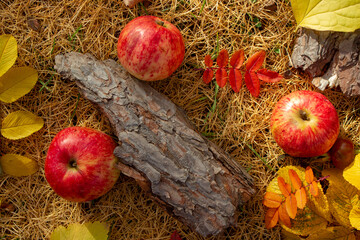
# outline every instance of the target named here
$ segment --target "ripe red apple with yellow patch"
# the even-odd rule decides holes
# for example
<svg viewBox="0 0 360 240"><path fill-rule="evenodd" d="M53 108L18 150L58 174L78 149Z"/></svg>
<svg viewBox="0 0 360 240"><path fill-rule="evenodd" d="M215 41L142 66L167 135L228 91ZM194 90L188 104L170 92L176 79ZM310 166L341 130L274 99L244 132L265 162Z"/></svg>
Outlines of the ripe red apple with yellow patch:
<svg viewBox="0 0 360 240"><path fill-rule="evenodd" d="M115 166L117 159L113 153L116 145L112 138L104 133L94 129L83 127L70 127L64 129L57 134L52 141L49 147L45 163L45 175L46 179L54 191L60 196L70 201L79 202L83 202L92 200L101 196L108 192L113 187L119 176L120 172Z"/></svg>
<svg viewBox="0 0 360 240"><path fill-rule="evenodd" d="M312 157L319 156L329 151L337 139L339 132L339 119L335 108L329 100L323 95L317 92L304 90L291 93L281 98L274 108L271 119L271 131L278 145L288 154L295 157Z"/></svg>
<svg viewBox="0 0 360 240"><path fill-rule="evenodd" d="M149 81L161 80L168 77L179 67L183 60L185 53L184 43L180 31L171 23L154 16L142 16L134 19L127 24L121 32L118 41L117 50L118 58L123 67L132 75L139 79Z"/></svg>

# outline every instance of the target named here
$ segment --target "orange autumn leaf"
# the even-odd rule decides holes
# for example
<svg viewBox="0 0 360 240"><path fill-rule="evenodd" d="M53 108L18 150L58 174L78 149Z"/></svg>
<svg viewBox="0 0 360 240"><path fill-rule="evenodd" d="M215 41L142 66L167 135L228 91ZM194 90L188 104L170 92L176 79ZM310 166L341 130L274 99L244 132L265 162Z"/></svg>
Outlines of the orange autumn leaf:
<svg viewBox="0 0 360 240"><path fill-rule="evenodd" d="M311 183L314 181L314 175L312 170L310 166L308 166L305 171L305 180L308 181L306 182L310 184Z"/></svg>
<svg viewBox="0 0 360 240"><path fill-rule="evenodd" d="M289 216L286 210L285 204L283 202L279 208L279 216L280 222L284 224L286 226L290 228L291 228L291 221Z"/></svg>
<svg viewBox="0 0 360 240"><path fill-rule="evenodd" d="M206 55L205 58L204 63L205 61L205 66L208 66L206 67L211 68L213 64L213 60L212 60L210 55Z"/></svg>
<svg viewBox="0 0 360 240"><path fill-rule="evenodd" d="M227 50L225 49L224 49L220 51L217 58L217 65L221 68L225 68L228 63L229 55Z"/></svg>
<svg viewBox="0 0 360 240"><path fill-rule="evenodd" d="M216 72L216 79L217 83L219 86L221 88L225 86L227 81L228 76L225 68L219 68Z"/></svg>
<svg viewBox="0 0 360 240"><path fill-rule="evenodd" d="M319 189L316 181L314 181L310 184L309 189L310 193L315 197L317 197L319 193Z"/></svg>
<svg viewBox="0 0 360 240"><path fill-rule="evenodd" d="M267 229L271 229L272 228L278 223L279 217L279 213L278 208L271 208L266 212L265 219L265 226Z"/></svg>
<svg viewBox="0 0 360 240"><path fill-rule="evenodd" d="M261 69L256 72L256 73L259 79L265 82L274 83L278 82L279 81L283 78L279 73L265 69Z"/></svg>
<svg viewBox="0 0 360 240"><path fill-rule="evenodd" d="M302 182L299 177L297 173L293 169L289 169L289 175L291 182L293 186L296 190L300 189L302 186Z"/></svg>
<svg viewBox="0 0 360 240"><path fill-rule="evenodd" d="M278 180L278 185L281 192L285 197L288 197L290 195L291 191L291 188L289 192L289 187L287 187L287 183L285 181L283 177L279 177L277 178Z"/></svg>
<svg viewBox="0 0 360 240"><path fill-rule="evenodd" d="M235 52L232 56L230 60L230 64L232 67L236 69L240 69L244 61L244 52L243 50L239 50Z"/></svg>
<svg viewBox="0 0 360 240"><path fill-rule="evenodd" d="M307 201L306 191L304 187L302 187L295 192L295 197L297 202L297 206L299 209L303 209L306 205Z"/></svg>
<svg viewBox="0 0 360 240"><path fill-rule="evenodd" d="M264 196L264 200L263 203L266 207L271 208L278 208L281 204L283 202L283 198L278 194L271 192L266 192Z"/></svg>
<svg viewBox="0 0 360 240"><path fill-rule="evenodd" d="M285 204L286 210L289 215L290 218L294 219L296 217L297 209L297 201L295 196L292 192L287 198L286 196Z"/></svg>

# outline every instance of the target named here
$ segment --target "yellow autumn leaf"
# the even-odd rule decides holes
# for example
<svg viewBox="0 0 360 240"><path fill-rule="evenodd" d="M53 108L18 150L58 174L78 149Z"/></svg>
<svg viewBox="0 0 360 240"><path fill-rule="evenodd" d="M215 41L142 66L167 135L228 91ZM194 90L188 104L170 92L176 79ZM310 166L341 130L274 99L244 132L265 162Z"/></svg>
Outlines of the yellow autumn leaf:
<svg viewBox="0 0 360 240"><path fill-rule="evenodd" d="M109 228L107 224L96 221L98 222L81 224L77 223L71 224L66 228L62 226L57 227L53 232L50 237L50 240L80 240L78 239L85 240L107 240L108 238L108 234Z"/></svg>
<svg viewBox="0 0 360 240"><path fill-rule="evenodd" d="M344 169L343 174L344 179L354 186L358 189L360 190L360 180L359 182L360 174L360 154L358 154L355 158L353 162L346 168Z"/></svg>
<svg viewBox="0 0 360 240"><path fill-rule="evenodd" d="M0 76L1 76L5 73L12 67L15 62L17 58L17 44L16 40L13 36L9 35L0 35Z"/></svg>
<svg viewBox="0 0 360 240"><path fill-rule="evenodd" d="M2 123L1 132L2 135L7 138L13 140L20 139L26 137L39 130L43 127L44 123L43 119L29 112L23 111L17 111L12 113L11 113L7 116L5 118Z"/></svg>
<svg viewBox="0 0 360 240"><path fill-rule="evenodd" d="M331 31L352 32L360 28L360 0L291 0L291 5L293 10L294 16L296 20L298 25L304 27L322 31Z"/></svg>
<svg viewBox="0 0 360 240"><path fill-rule="evenodd" d="M353 206L352 210L350 211L349 218L350 222L352 227L357 228L355 229L360 230L360 201L357 201L357 204Z"/></svg>
<svg viewBox="0 0 360 240"><path fill-rule="evenodd" d="M291 229L286 226L282 224L281 226L287 231L294 234L299 235L307 235L315 233L322 229L326 228L328 221L317 214L308 207L303 208L305 209L299 209L295 218L291 220Z"/></svg>
<svg viewBox="0 0 360 240"><path fill-rule="evenodd" d="M20 155L14 154L6 154L0 157L0 163L4 173L14 176L18 177L22 176L26 176L30 175L34 173L38 170L38 164L34 161L26 157Z"/></svg>
<svg viewBox="0 0 360 240"><path fill-rule="evenodd" d="M4 74L4 75L0 77L0 100L7 103L10 103L15 101L29 92L33 88L36 83L38 79L38 74L36 70L30 67L19 67L15 68L12 68Z"/></svg>
<svg viewBox="0 0 360 240"><path fill-rule="evenodd" d="M313 234L311 234L305 239L308 240L327 240L331 239L336 240L356 240L356 237L354 233L351 229L341 226L336 226L332 227L328 227L325 229L323 229Z"/></svg>
<svg viewBox="0 0 360 240"><path fill-rule="evenodd" d="M332 169L327 169L322 172L323 176L330 176L326 179L330 182L326 195L329 201L330 205L330 210L333 216L337 222L346 227L351 228L351 224L349 218L350 211L353 207L358 201L359 190L350 184L343 178L342 174L342 170L334 168L330 168Z"/></svg>

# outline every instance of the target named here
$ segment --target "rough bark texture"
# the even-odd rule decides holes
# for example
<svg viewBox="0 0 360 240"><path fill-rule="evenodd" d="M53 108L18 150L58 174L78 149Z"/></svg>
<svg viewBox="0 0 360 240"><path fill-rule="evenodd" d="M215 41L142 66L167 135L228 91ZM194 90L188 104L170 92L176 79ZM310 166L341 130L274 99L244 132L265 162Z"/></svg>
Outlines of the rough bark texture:
<svg viewBox="0 0 360 240"><path fill-rule="evenodd" d="M331 32L325 31L324 32L308 29L301 29L297 38L292 55L292 65L310 74L313 78L313 84L323 91L327 86L332 87L340 86L341 90L347 95L351 96L356 95L360 95L360 60L359 56L360 46L360 30L350 33Z"/></svg>
<svg viewBox="0 0 360 240"><path fill-rule="evenodd" d="M200 135L189 121L183 111L174 104L165 96L156 91L147 84L132 77L114 60L98 61L90 54L70 53L63 55L58 55L55 59L56 63L55 68L63 77L75 80L83 96L98 105L110 120L116 132L120 144L115 150L115 154L121 161L119 165L123 173L135 179L143 189L150 191L156 199L166 207L168 211L203 236L218 234L234 222L234 214L237 207L247 201L255 191L252 179L242 167L217 146Z"/></svg>

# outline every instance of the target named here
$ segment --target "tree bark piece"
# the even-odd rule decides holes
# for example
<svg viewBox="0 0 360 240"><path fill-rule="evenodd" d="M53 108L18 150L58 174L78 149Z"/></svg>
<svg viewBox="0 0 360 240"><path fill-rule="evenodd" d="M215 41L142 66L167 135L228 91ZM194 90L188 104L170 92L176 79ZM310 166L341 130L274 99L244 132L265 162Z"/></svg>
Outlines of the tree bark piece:
<svg viewBox="0 0 360 240"><path fill-rule="evenodd" d="M145 1L143 0L123 0L123 2L124 2L126 6L130 7L134 7L137 3Z"/></svg>
<svg viewBox="0 0 360 240"><path fill-rule="evenodd" d="M349 96L360 95L360 60L359 56L360 48L360 30L356 31L353 33L347 33L324 31L318 31L304 28L299 31L299 35L296 40L292 56L292 63L293 67L298 68L308 73L313 79L312 83L320 89L323 90L327 87L335 87L340 86L342 92Z"/></svg>
<svg viewBox="0 0 360 240"><path fill-rule="evenodd" d="M184 112L166 97L152 88L145 82L139 81L130 75L114 60L97 61L92 55L72 52L64 55L58 55L55 59L55 68L63 77L75 80L83 96L96 104L106 115L114 128L120 144L114 152L120 160L119 166L124 174L134 178L143 189L150 191L155 199L166 207L170 213L203 236L216 235L235 222L234 216L236 208L248 200L255 191L252 178L238 163L216 145L199 134L187 118Z"/></svg>

